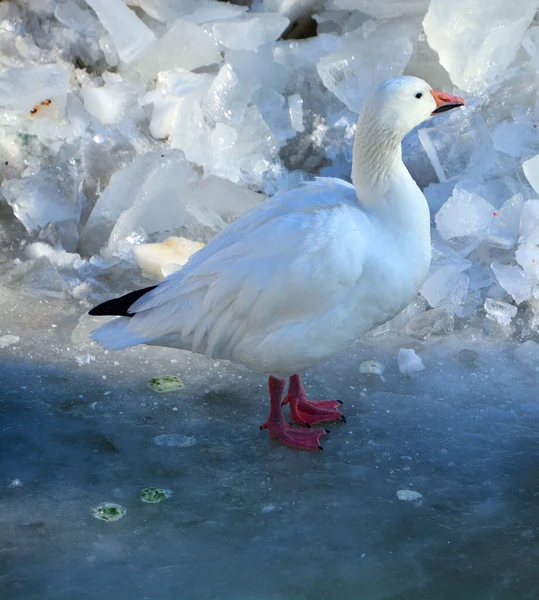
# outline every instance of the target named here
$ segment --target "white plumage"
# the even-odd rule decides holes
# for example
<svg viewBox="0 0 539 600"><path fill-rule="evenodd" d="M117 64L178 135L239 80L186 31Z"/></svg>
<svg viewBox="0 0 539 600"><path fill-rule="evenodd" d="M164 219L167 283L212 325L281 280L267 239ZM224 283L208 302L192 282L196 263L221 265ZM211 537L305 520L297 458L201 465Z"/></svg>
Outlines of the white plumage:
<svg viewBox="0 0 539 600"><path fill-rule="evenodd" d="M185 266L138 299L128 310L134 316L117 318L95 331L92 336L106 348L117 349L142 343L180 348L242 364L253 370L283 378L299 372L343 350L367 330L393 317L411 301L427 274L430 261L430 217L426 200L402 163L400 143L405 133L429 116L439 107L461 106L463 99L434 92L424 81L408 76L385 81L364 109L357 126L352 177L355 185L334 178L320 178L299 188L275 196L249 212L219 233L209 244L193 255Z"/></svg>

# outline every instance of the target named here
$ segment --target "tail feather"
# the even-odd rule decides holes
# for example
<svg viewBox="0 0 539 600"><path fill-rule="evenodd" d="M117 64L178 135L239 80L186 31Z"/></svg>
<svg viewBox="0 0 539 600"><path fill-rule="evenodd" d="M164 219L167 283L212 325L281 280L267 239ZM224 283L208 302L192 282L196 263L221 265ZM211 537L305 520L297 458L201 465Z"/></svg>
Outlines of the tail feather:
<svg viewBox="0 0 539 600"><path fill-rule="evenodd" d="M136 312L130 312L131 306L140 298L157 287L157 285L133 291L120 297L109 300L91 309L88 314L92 316L115 316L132 317Z"/></svg>
<svg viewBox="0 0 539 600"><path fill-rule="evenodd" d="M129 330L130 319L127 317L120 317L109 322L103 325L91 333L90 337L106 349L115 350L120 350L128 347L151 342L154 339L151 337L143 336L138 333Z"/></svg>

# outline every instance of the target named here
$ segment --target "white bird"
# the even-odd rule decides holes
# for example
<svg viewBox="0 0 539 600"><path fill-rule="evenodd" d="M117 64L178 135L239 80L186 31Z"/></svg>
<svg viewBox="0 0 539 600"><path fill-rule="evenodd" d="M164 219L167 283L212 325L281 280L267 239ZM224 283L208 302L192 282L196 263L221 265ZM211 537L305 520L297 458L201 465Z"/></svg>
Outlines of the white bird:
<svg viewBox="0 0 539 600"><path fill-rule="evenodd" d="M384 81L364 106L357 124L352 167L352 185L337 178L322 178L271 198L223 229L208 245L196 252L182 269L153 286L104 303L91 310L90 315L120 315L91 334L104 348L119 349L143 343L185 349L216 359L227 359L269 376L270 414L265 425L271 437L296 448L317 449L325 429L309 427L312 423L344 418L336 401L307 401L299 373L347 348L365 332L397 315L414 298L427 274L431 260L430 219L427 201L402 162L401 141L411 129L435 114L465 105L464 99L432 89L421 79L404 76ZM296 427L285 423L281 406L289 402L293 421L308 428ZM286 377L290 379L288 393L282 403Z"/></svg>

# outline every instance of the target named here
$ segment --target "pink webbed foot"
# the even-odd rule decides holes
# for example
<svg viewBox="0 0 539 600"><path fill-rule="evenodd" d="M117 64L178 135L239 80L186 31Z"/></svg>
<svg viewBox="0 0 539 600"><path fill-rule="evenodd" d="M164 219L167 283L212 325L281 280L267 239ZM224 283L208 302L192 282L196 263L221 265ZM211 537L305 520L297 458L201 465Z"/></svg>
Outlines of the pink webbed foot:
<svg viewBox="0 0 539 600"><path fill-rule="evenodd" d="M310 401L306 399L306 395L299 375L295 375L290 378L288 393L283 402L283 405L290 404L290 411L292 420L297 424L308 427L313 424L317 423L337 420L343 422L347 422L344 414L337 407L343 403L337 400L330 400Z"/></svg>
<svg viewBox="0 0 539 600"><path fill-rule="evenodd" d="M322 428L315 428L305 429L299 428L286 424L282 427L276 427L272 424L268 422L261 426L261 429L268 429L271 438L277 439L286 445L294 448L306 450L324 450L320 444L320 438L328 432Z"/></svg>
<svg viewBox="0 0 539 600"><path fill-rule="evenodd" d="M286 445L295 448L307 450L322 450L320 443L320 438L328 432L324 429L320 428L306 429L302 429L286 424L283 415L281 401L285 385L284 381L274 377L270 376L268 383L270 399L270 413L267 421L260 429L268 429L271 438L277 439Z"/></svg>

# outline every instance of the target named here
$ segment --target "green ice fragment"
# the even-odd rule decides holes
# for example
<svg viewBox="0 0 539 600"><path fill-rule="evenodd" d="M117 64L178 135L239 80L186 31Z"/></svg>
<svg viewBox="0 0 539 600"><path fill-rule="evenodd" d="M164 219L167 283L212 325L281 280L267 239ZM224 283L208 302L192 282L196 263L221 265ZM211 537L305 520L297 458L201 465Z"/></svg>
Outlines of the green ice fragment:
<svg viewBox="0 0 539 600"><path fill-rule="evenodd" d="M126 509L120 505L112 503L104 503L92 509L92 513L94 517L100 520L108 522L109 521L115 521L121 519L126 513Z"/></svg>
<svg viewBox="0 0 539 600"><path fill-rule="evenodd" d="M174 391L182 389L184 385L181 379L177 376L168 375L166 376L152 378L149 382L149 388L155 391L162 393Z"/></svg>
<svg viewBox="0 0 539 600"><path fill-rule="evenodd" d="M143 502L148 503L158 503L168 498L172 495L172 491L169 489L164 489L158 488L151 487L143 489L140 493L140 497Z"/></svg>

